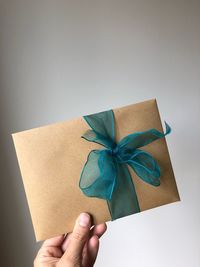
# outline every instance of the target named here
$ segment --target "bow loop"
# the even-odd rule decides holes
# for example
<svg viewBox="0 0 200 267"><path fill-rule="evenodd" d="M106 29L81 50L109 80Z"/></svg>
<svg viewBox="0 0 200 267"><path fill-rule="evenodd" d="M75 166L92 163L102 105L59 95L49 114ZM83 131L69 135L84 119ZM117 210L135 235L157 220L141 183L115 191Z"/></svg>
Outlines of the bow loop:
<svg viewBox="0 0 200 267"><path fill-rule="evenodd" d="M131 167L140 178L147 183L154 186L159 186L160 184L160 168L155 159L148 153L144 151L137 149L134 153L132 157L128 160L127 159L127 164L131 166Z"/></svg>
<svg viewBox="0 0 200 267"><path fill-rule="evenodd" d="M110 149L115 145L113 141L108 137L106 137L95 131L90 129L88 129L81 137L87 140L88 141L97 143L102 145L107 148L111 148Z"/></svg>
<svg viewBox="0 0 200 267"><path fill-rule="evenodd" d="M79 185L84 194L90 197L96 197L101 198L106 200L110 200L112 198L112 194L116 183L116 166L112 156L109 152L108 150L92 150L89 154L86 162L84 166L82 171L80 180Z"/></svg>

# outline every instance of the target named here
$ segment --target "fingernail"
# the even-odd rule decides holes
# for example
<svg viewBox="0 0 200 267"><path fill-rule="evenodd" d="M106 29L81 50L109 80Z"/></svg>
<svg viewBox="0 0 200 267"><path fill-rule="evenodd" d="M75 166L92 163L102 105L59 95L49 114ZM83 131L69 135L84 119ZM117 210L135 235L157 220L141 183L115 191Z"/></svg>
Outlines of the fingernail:
<svg viewBox="0 0 200 267"><path fill-rule="evenodd" d="M81 213L79 219L79 225L85 227L89 226L90 222L90 218L89 214L85 213Z"/></svg>

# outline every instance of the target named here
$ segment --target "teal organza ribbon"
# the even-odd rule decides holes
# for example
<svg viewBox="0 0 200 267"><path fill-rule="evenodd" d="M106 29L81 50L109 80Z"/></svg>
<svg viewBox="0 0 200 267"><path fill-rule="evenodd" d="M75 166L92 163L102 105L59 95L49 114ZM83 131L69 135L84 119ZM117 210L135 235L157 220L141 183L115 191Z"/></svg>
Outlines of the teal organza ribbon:
<svg viewBox="0 0 200 267"><path fill-rule="evenodd" d="M166 131L164 134L155 129L150 129L146 131L132 133L126 136L116 143L115 138L115 123L113 109L85 116L82 116L92 129L88 129L81 137L89 141L100 144L106 148L99 150L96 149L91 151L88 155L87 160L82 170L80 178L79 187L86 196L100 198L106 200L108 205L112 220L135 213L140 212L140 209L136 192L127 164L128 164L143 181L153 186L160 186L160 168L155 159L148 153L138 148L140 148L154 141L163 137L171 132L169 125L165 121Z"/></svg>

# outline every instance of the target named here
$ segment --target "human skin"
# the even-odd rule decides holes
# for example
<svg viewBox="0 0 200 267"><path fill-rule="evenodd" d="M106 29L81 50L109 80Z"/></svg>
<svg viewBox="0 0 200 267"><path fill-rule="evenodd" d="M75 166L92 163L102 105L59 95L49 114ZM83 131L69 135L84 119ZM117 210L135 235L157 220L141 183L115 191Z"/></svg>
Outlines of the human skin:
<svg viewBox="0 0 200 267"><path fill-rule="evenodd" d="M79 217L76 220L72 233L65 235L61 235L44 241L41 247L38 252L34 261L34 267L92 267L94 264L98 253L99 247L99 239L105 232L107 228L105 223L97 225L92 227L91 220L91 216L86 213L81 213Z"/></svg>

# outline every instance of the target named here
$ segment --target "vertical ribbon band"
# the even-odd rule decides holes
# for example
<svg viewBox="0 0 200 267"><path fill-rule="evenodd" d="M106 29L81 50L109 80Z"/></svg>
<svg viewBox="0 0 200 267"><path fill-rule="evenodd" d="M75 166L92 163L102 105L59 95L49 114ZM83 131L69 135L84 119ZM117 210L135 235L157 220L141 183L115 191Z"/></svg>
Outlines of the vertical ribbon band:
<svg viewBox="0 0 200 267"><path fill-rule="evenodd" d="M131 167L140 179L153 186L160 186L160 168L155 159L148 153L138 148L140 148L154 141L163 137L171 132L170 126L165 121L166 130L164 134L153 128L146 131L132 133L124 137L117 143L115 139L115 120L113 109L85 116L82 116L91 128L86 131L81 137L88 141L97 143L103 146L105 149L96 149L91 151L88 155L80 176L79 187L86 196L100 198L106 200L108 205L112 220L135 213L140 212L139 204L133 181L127 165Z"/></svg>

